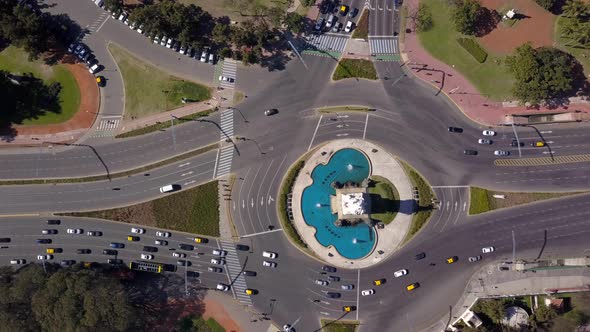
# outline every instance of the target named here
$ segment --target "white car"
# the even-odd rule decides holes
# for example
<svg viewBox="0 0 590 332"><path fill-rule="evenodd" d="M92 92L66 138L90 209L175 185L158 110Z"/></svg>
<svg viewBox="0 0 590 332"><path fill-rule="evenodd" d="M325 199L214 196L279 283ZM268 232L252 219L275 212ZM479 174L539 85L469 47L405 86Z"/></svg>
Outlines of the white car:
<svg viewBox="0 0 590 332"><path fill-rule="evenodd" d="M169 38L166 44L166 47L170 49L170 47L171 49L174 41L172 38L171 38Z"/></svg>
<svg viewBox="0 0 590 332"><path fill-rule="evenodd" d="M346 23L345 32L347 33L351 32L353 28L353 24L355 24L351 21L348 21L347 25Z"/></svg>
<svg viewBox="0 0 590 332"><path fill-rule="evenodd" d="M485 136L494 136L497 134L494 131L490 130L485 130L481 133Z"/></svg>
<svg viewBox="0 0 590 332"><path fill-rule="evenodd" d="M187 50L187 47L185 46L181 46L179 52L180 54L185 55Z"/></svg>
<svg viewBox="0 0 590 332"><path fill-rule="evenodd" d="M181 258L185 258L186 256L186 254L185 253L173 252L172 256L174 257Z"/></svg>
<svg viewBox="0 0 590 332"><path fill-rule="evenodd" d="M219 283L218 285L217 283L216 289L220 291L227 291L229 290L229 286L225 284L221 283Z"/></svg>
<svg viewBox="0 0 590 332"><path fill-rule="evenodd" d="M215 64L215 55L212 53L210 53L209 56L209 63L211 64Z"/></svg>
<svg viewBox="0 0 590 332"><path fill-rule="evenodd" d="M161 237L170 237L171 235L171 233L170 232L166 232L156 231L156 236Z"/></svg>
<svg viewBox="0 0 590 332"><path fill-rule="evenodd" d="M131 233L139 234L143 234L145 233L145 229L141 228L137 228L133 227L131 229Z"/></svg>
<svg viewBox="0 0 590 332"><path fill-rule="evenodd" d="M83 234L83 230L81 229L67 229L67 233L70 234Z"/></svg>
<svg viewBox="0 0 590 332"><path fill-rule="evenodd" d="M226 76L221 75L223 76L219 76L219 80L225 82L234 82L234 79Z"/></svg>
<svg viewBox="0 0 590 332"><path fill-rule="evenodd" d="M95 74L99 69L99 65L97 64L92 65L89 69L89 71L91 74Z"/></svg>
<svg viewBox="0 0 590 332"><path fill-rule="evenodd" d="M160 239L154 241L155 245L166 246L168 245L168 241L164 240L158 240Z"/></svg>
<svg viewBox="0 0 590 332"><path fill-rule="evenodd" d="M496 150L495 152L494 150L494 155L497 156L506 156L510 155L510 152L508 151L500 150Z"/></svg>
<svg viewBox="0 0 590 332"><path fill-rule="evenodd" d="M263 266L266 267L276 268L277 265L276 262L263 261Z"/></svg>
<svg viewBox="0 0 590 332"><path fill-rule="evenodd" d="M225 257L227 255L227 251L223 250L215 249L212 251L212 255L220 256L221 257Z"/></svg>
<svg viewBox="0 0 590 332"><path fill-rule="evenodd" d="M482 253L490 253L494 252L495 248L492 246L488 247L486 247L482 248Z"/></svg>
<svg viewBox="0 0 590 332"><path fill-rule="evenodd" d="M399 270L395 272L394 273L394 277L401 277L407 275L408 271L407 269L401 269L403 270Z"/></svg>
<svg viewBox="0 0 590 332"><path fill-rule="evenodd" d="M141 259L147 260L151 260L155 257L153 255L149 254L142 253L141 255Z"/></svg>
<svg viewBox="0 0 590 332"><path fill-rule="evenodd" d="M157 35L156 34L153 40L154 45L155 44L159 44L160 40L160 37Z"/></svg>
<svg viewBox="0 0 590 332"><path fill-rule="evenodd" d="M316 281L315 279L315 284L323 286L325 286L329 285L329 282L327 280L317 279Z"/></svg>
<svg viewBox="0 0 590 332"><path fill-rule="evenodd" d="M21 264L25 264L26 262L26 260L24 259L14 259L10 261L10 264L21 265Z"/></svg>
<svg viewBox="0 0 590 332"><path fill-rule="evenodd" d="M374 294L375 293L374 289L369 289L365 290L362 290L361 293L362 296L369 296Z"/></svg>
<svg viewBox="0 0 590 332"><path fill-rule="evenodd" d="M215 258L211 259L211 264L221 265L225 265L225 260L221 259L218 259Z"/></svg>
<svg viewBox="0 0 590 332"><path fill-rule="evenodd" d="M266 258L275 259L277 256L277 254L273 252L263 251L262 256Z"/></svg>
<svg viewBox="0 0 590 332"><path fill-rule="evenodd" d="M122 12L118 18L118 20L123 21L125 21L127 17L126 13L123 12L123 14Z"/></svg>
<svg viewBox="0 0 590 332"><path fill-rule="evenodd" d="M49 255L50 254L46 255L38 255L37 258L39 260L51 260L53 259L53 255Z"/></svg>
<svg viewBox="0 0 590 332"><path fill-rule="evenodd" d="M200 61L204 63L208 62L207 61L207 52L205 49L201 55L200 60Z"/></svg>
<svg viewBox="0 0 590 332"><path fill-rule="evenodd" d="M165 46L168 39L166 36L163 36L161 39L160 44L161 46Z"/></svg>
<svg viewBox="0 0 590 332"><path fill-rule="evenodd" d="M130 23L132 24L128 24L130 29L133 30L135 30L137 24L134 22Z"/></svg>
<svg viewBox="0 0 590 332"><path fill-rule="evenodd" d="M145 25L141 24L136 31L141 34L143 34L143 30L144 26Z"/></svg>
<svg viewBox="0 0 590 332"><path fill-rule="evenodd" d="M492 141L488 139L479 139L478 142L480 144L492 144Z"/></svg>

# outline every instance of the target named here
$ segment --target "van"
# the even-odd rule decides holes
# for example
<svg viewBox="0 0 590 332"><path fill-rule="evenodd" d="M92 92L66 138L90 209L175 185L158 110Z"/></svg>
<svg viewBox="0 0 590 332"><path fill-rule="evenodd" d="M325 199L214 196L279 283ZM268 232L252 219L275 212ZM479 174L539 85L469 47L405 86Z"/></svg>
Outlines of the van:
<svg viewBox="0 0 590 332"><path fill-rule="evenodd" d="M327 29L330 29L331 28L335 21L335 17L332 13L328 18L325 25Z"/></svg>
<svg viewBox="0 0 590 332"><path fill-rule="evenodd" d="M164 186L160 188L160 192L163 193L172 192L174 189L173 185L171 184Z"/></svg>

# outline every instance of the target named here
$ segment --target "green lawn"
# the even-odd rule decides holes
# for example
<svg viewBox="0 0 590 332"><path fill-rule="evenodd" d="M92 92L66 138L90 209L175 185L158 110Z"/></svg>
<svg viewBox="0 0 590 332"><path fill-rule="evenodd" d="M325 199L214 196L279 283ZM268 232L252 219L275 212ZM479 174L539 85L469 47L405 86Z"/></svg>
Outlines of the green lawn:
<svg viewBox="0 0 590 332"><path fill-rule="evenodd" d="M372 176L371 180L375 181L374 186L369 186L368 190L369 194L377 195L380 197L371 198L371 210L377 213L371 213L370 217L386 224L391 223L399 210L400 203L399 198L399 194L393 184L388 180L380 176Z"/></svg>
<svg viewBox="0 0 590 332"><path fill-rule="evenodd" d="M414 215L412 219L412 223L403 241L406 242L412 238L426 223L432 214L432 200L435 196L430 186L424 178L413 168L408 164L400 160L400 163L409 177L411 182L414 187L417 187L419 195L418 210Z"/></svg>
<svg viewBox="0 0 590 332"><path fill-rule="evenodd" d="M249 18L249 16L244 16L240 15L239 3L248 3L248 0L234 0L230 1L224 0L179 0L178 2L185 4L194 4L200 7L204 10L210 13L213 17L229 16L232 21L243 21ZM283 0L252 0L258 4L269 7L278 6L287 10L287 2ZM246 10L242 10L243 14L247 15L252 14ZM232 5L233 3L237 5Z"/></svg>
<svg viewBox="0 0 590 332"><path fill-rule="evenodd" d="M172 126L171 121L166 121L164 122L156 123L156 124L137 129L117 135L115 138L126 138L138 136L147 134L158 131L162 131ZM207 116L214 112L216 109L210 109L205 111L181 117L177 120L175 120L175 126Z"/></svg>
<svg viewBox="0 0 590 332"><path fill-rule="evenodd" d="M418 33L419 39L424 48L431 54L447 64L452 66L460 72L484 95L493 100L511 99L511 90L514 80L511 74L507 71L503 62L504 56L494 55L487 50L489 55L486 61L482 64L478 63L469 53L458 45L456 39L463 36L455 30L450 18L450 9L447 1L441 0L424 0L424 3L428 5L433 17L434 27L428 31Z"/></svg>
<svg viewBox="0 0 590 332"><path fill-rule="evenodd" d="M560 49L566 52L571 54L583 65L585 73L587 77L590 75L590 50L585 50L583 49L566 46L569 40L562 38L560 34L561 28L566 20L571 20L567 17L559 16L556 21L554 33L555 46Z"/></svg>
<svg viewBox="0 0 590 332"><path fill-rule="evenodd" d="M365 9L362 14L359 20L357 25L354 29L353 31L352 38L356 38L368 40L369 24L369 10Z"/></svg>
<svg viewBox="0 0 590 332"><path fill-rule="evenodd" d="M338 64L334 72L332 79L335 81L348 78L363 78L373 80L377 79L377 73L372 61L359 59L342 59Z"/></svg>
<svg viewBox="0 0 590 332"><path fill-rule="evenodd" d="M219 214L218 181L212 181L191 189L172 194L147 202L119 208L95 211L64 214L66 215L106 219L155 227L203 235L219 237Z"/></svg>
<svg viewBox="0 0 590 332"><path fill-rule="evenodd" d="M25 125L38 125L62 123L70 119L78 110L80 102L80 91L75 79L69 70L63 65L57 65L49 66L44 64L42 60L28 61L28 54L22 49L10 46L0 52L0 70L4 70L16 75L27 73L32 73L35 77L43 80L47 85L54 82L59 82L62 88L59 97L61 109L61 113L47 113L36 119L28 119L22 122Z"/></svg>
<svg viewBox="0 0 590 332"><path fill-rule="evenodd" d="M509 207L530 203L537 201L579 194L579 192L542 193L512 192L508 192L494 191L476 187L470 187L470 201L469 214L472 215ZM505 199L494 198L493 195L504 195Z"/></svg>
<svg viewBox="0 0 590 332"><path fill-rule="evenodd" d="M125 118L140 117L176 108L182 105L181 98L184 97L196 102L211 98L211 88L170 75L151 64L133 55L123 48L111 42L108 47L110 52L116 61L123 77L125 88Z"/></svg>
<svg viewBox="0 0 590 332"><path fill-rule="evenodd" d="M355 332L360 324L356 321L337 321L321 319L322 332Z"/></svg>
<svg viewBox="0 0 590 332"><path fill-rule="evenodd" d="M302 249L306 249L307 246L298 233L291 221L289 220L287 207L287 196L290 192L299 172L305 164L304 160L300 160L293 164L283 179L280 189L277 207L279 211L279 218L283 229L286 235L291 238L292 242L293 242Z"/></svg>

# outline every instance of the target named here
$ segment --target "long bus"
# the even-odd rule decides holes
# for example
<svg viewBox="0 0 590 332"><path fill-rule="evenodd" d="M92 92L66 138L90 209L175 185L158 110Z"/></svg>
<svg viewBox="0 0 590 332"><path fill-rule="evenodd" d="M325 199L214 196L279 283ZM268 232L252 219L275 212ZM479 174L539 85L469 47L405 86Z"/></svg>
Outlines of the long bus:
<svg viewBox="0 0 590 332"><path fill-rule="evenodd" d="M133 261L129 263L129 268L132 270L136 270L150 272L161 273L164 269L164 264L158 263L149 262L141 261Z"/></svg>

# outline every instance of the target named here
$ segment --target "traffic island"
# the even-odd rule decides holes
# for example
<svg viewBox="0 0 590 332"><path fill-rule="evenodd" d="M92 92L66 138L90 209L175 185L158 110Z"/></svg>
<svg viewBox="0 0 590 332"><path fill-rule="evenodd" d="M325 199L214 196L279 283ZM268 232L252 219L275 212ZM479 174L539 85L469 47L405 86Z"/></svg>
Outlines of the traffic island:
<svg viewBox="0 0 590 332"><path fill-rule="evenodd" d="M332 76L332 80L336 81L349 78L359 78L371 80L377 80L377 73L375 67L371 61L362 59L350 59L346 58L340 60Z"/></svg>
<svg viewBox="0 0 590 332"><path fill-rule="evenodd" d="M364 268L380 262L398 249L409 229L417 206L413 196L411 182L400 163L391 155L379 146L369 142L357 139L333 141L314 150L305 161L300 161L293 169L299 171L290 172L282 188L291 188L290 192L281 190L281 198L284 197L287 209L282 213L289 222L289 230L285 233L292 237L292 241L309 250L316 256L332 265L343 268Z"/></svg>

